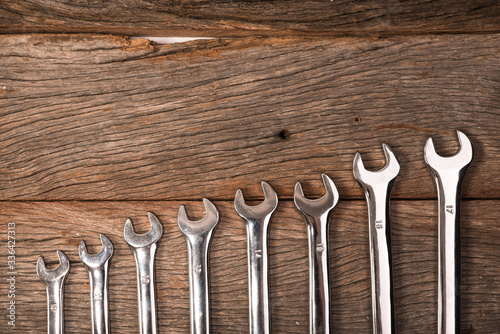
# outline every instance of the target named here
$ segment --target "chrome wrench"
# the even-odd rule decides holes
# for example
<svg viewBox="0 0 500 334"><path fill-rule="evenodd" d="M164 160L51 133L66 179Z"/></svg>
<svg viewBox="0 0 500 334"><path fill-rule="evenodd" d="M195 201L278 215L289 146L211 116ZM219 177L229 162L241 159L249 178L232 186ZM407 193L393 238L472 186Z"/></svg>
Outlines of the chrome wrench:
<svg viewBox="0 0 500 334"><path fill-rule="evenodd" d="M270 185L265 182L261 182L264 193L265 200L257 206L250 206L246 205L241 189L237 191L234 202L235 209L245 222L247 232L248 246L249 295L250 309L249 313L250 321L250 334L270 334L270 328L269 296L268 289L268 226L272 215L277 207L278 201L277 195Z"/></svg>
<svg viewBox="0 0 500 334"><path fill-rule="evenodd" d="M401 169L396 157L388 145L382 144L387 162L384 168L375 172L365 170L359 151L355 156L353 166L353 172L354 176L363 189L367 200L368 209L371 274L372 307L373 319L373 334L395 334L392 264L391 241L391 230L389 208L389 198L396 177Z"/></svg>
<svg viewBox="0 0 500 334"><path fill-rule="evenodd" d="M108 297L108 274L109 260L113 254L113 246L109 239L101 234L100 237L103 249L100 253L92 255L88 254L85 242L81 241L79 248L79 255L87 270L89 275L90 285L91 304L92 324L92 334L109 334L109 320Z"/></svg>
<svg viewBox="0 0 500 334"><path fill-rule="evenodd" d="M37 274L44 283L46 287L47 295L47 318L48 322L47 327L48 329L47 334L64 334L64 311L63 307L64 293L64 283L70 268L70 264L63 252L57 251L60 264L56 269L50 270L46 268L45 263L42 257L39 257L36 267Z"/></svg>
<svg viewBox="0 0 500 334"><path fill-rule="evenodd" d="M452 157L441 157L435 151L432 137L427 140L424 150L425 160L435 180L438 194L438 304L438 334L460 334L460 206L461 188L463 180L473 158L473 149L470 141L463 132L457 131L457 135L461 146L460 151Z"/></svg>
<svg viewBox="0 0 500 334"><path fill-rule="evenodd" d="M308 231L309 257L309 282L310 312L309 316L310 322L310 334L326 334L330 333L330 319L329 279L328 244L328 228L329 218L332 210L338 202L339 195L334 183L326 174L321 174L326 191L324 196L318 199L311 200L304 197L303 191L300 182L296 183L294 194L294 201L296 206L302 214L307 225Z"/></svg>
<svg viewBox="0 0 500 334"><path fill-rule="evenodd" d="M140 334L155 334L158 332L157 325L156 306L154 276L154 260L159 241L162 236L163 232L162 226L156 216L149 212L148 214L151 225L151 230L145 234L135 234L131 220L127 219L124 228L124 239L130 247L134 255L136 262L137 273L138 295L139 322Z"/></svg>
<svg viewBox="0 0 500 334"><path fill-rule="evenodd" d="M208 199L204 198L203 201L205 207L206 213L205 217L198 221L191 221L188 219L184 205L180 207L178 215L178 224L180 229L186 240L188 248L189 266L190 302L191 334L208 334L210 329L209 324L209 301L208 278L208 250L211 237L219 219L219 214L216 208Z"/></svg>

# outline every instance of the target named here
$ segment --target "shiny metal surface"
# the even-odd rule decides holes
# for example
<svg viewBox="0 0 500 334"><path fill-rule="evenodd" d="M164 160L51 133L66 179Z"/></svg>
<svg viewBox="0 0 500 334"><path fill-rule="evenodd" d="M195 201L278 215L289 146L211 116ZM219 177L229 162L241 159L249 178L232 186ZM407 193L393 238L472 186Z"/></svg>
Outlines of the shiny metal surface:
<svg viewBox="0 0 500 334"><path fill-rule="evenodd" d="M245 222L248 242L247 241L249 286L249 304L250 334L270 334L270 316L269 303L268 280L268 228L271 217L277 207L278 202L278 198L276 193L269 184L265 182L261 182L265 198L263 202L255 206L249 206L246 204L241 190L237 191L234 202L235 209Z"/></svg>
<svg viewBox="0 0 500 334"><path fill-rule="evenodd" d="M60 264L57 268L48 270L42 257L38 259L36 267L37 274L44 283L46 287L47 295L47 334L64 334L64 310L63 306L64 292L64 283L70 268L70 264L66 256L61 251L57 251Z"/></svg>
<svg viewBox="0 0 500 334"><path fill-rule="evenodd" d="M131 249L134 255L136 262L137 273L138 295L139 322L140 334L154 334L158 333L157 323L156 306L154 275L154 261L156 252L160 239L163 234L162 226L156 216L149 212L148 214L151 224L151 230L145 234L135 234L131 220L127 219L124 228L124 238Z"/></svg>
<svg viewBox="0 0 500 334"><path fill-rule="evenodd" d="M473 158L473 149L470 141L463 132L457 131L457 135L461 146L460 151L452 157L441 157L435 151L432 137L427 140L424 150L425 160L436 182L438 195L438 334L460 334L460 206L461 188L463 180Z"/></svg>
<svg viewBox="0 0 500 334"><path fill-rule="evenodd" d="M399 162L388 145L383 144L383 148L387 162L385 167L378 171L374 172L365 169L359 152L354 156L353 171L354 176L363 189L367 200L368 210L371 271L372 309L373 319L373 333L378 334L395 334L395 328L392 267L391 240L391 230L389 210L389 200L394 181L400 170Z"/></svg>
<svg viewBox="0 0 500 334"><path fill-rule="evenodd" d="M79 255L87 270L89 275L90 284L92 329L93 334L109 334L109 319L108 296L108 276L109 260L113 254L113 246L109 239L101 234L100 237L103 248L100 253L92 255L88 254L85 242L81 241L79 248Z"/></svg>
<svg viewBox="0 0 500 334"><path fill-rule="evenodd" d="M310 330L310 334L326 334L330 333L330 313L329 280L328 243L328 228L329 218L332 210L338 202L339 195L334 183L325 173L322 177L326 192L324 196L318 199L311 200L304 197L303 191L300 182L296 183L294 194L294 201L296 206L302 214L307 225L308 233L309 255L309 288L310 308L309 312Z"/></svg>
<svg viewBox="0 0 500 334"><path fill-rule="evenodd" d="M212 234L219 220L219 214L215 206L209 200L204 198L203 200L206 212L205 217L198 221L190 221L187 216L186 210L183 204L180 208L178 215L178 225L186 240L188 248L189 266L190 300L191 334L202 334L210 332L209 319L209 300L208 277L208 250Z"/></svg>

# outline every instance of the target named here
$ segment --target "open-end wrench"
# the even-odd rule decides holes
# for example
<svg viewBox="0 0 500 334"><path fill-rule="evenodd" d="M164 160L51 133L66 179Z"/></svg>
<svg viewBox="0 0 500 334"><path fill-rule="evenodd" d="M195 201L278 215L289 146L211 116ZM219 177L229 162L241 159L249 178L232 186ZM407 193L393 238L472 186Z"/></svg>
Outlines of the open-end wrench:
<svg viewBox="0 0 500 334"><path fill-rule="evenodd" d="M246 204L241 190L237 191L234 202L234 205L237 212L243 219L246 225L248 244L248 264L249 286L249 296L250 308L249 312L250 320L250 334L270 334L270 328L269 304L268 281L268 226L272 215L276 208L278 203L278 199L277 195L270 185L265 182L261 182L264 193L265 200L257 206L249 206Z"/></svg>
<svg viewBox="0 0 500 334"><path fill-rule="evenodd" d="M435 151L432 137L427 140L424 150L425 160L436 182L438 195L438 298L438 334L460 334L460 205L461 187L466 173L473 158L473 149L470 141L463 132L457 131L458 138L461 145L460 151L452 157L441 157Z"/></svg>
<svg viewBox="0 0 500 334"><path fill-rule="evenodd" d="M337 203L339 198L339 195L334 183L326 174L321 174L326 191L324 196L318 199L311 200L304 197L303 191L300 182L296 183L294 194L294 201L296 206L302 214L307 225L309 250L309 282L310 312L309 316L310 322L310 334L326 334L330 333L330 310L329 287L328 237L328 227L330 213Z"/></svg>
<svg viewBox="0 0 500 334"><path fill-rule="evenodd" d="M394 181L400 170L400 166L396 157L388 145L382 144L387 162L384 168L375 172L365 170L359 151L355 156L353 166L353 172L354 176L363 189L367 200L369 227L369 244L370 250L373 329L374 334L395 334L395 328L392 267L391 240L391 231L389 209L389 200Z"/></svg>
<svg viewBox="0 0 500 334"><path fill-rule="evenodd" d="M151 230L145 234L135 234L131 220L127 219L124 228L124 239L130 247L134 255L136 262L137 273L138 295L139 321L140 334L156 334L158 331L157 327L156 306L154 276L154 260L159 241L162 236L163 232L162 226L156 216L152 212L147 212L151 223Z"/></svg>
<svg viewBox="0 0 500 334"><path fill-rule="evenodd" d="M42 257L38 259L36 267L37 274L44 283L46 287L47 295L47 311L48 329L47 334L64 334L64 313L63 307L64 283L70 268L70 264L66 256L61 251L57 251L60 264L57 268L50 270L46 268L45 263Z"/></svg>
<svg viewBox="0 0 500 334"><path fill-rule="evenodd" d="M113 246L109 239L101 234L100 237L103 249L100 253L92 255L88 254L85 242L81 241L79 249L79 255L88 272L90 281L91 308L92 320L92 334L109 334L108 285L108 274L109 260L113 254Z"/></svg>
<svg viewBox="0 0 500 334"><path fill-rule="evenodd" d="M208 278L208 250L212 234L219 220L219 214L216 208L208 199L204 198L203 201L205 207L206 213L205 217L198 221L191 221L188 219L184 205L180 207L178 215L178 225L186 240L188 248L189 266L190 300L191 334L202 334L209 333L209 301Z"/></svg>

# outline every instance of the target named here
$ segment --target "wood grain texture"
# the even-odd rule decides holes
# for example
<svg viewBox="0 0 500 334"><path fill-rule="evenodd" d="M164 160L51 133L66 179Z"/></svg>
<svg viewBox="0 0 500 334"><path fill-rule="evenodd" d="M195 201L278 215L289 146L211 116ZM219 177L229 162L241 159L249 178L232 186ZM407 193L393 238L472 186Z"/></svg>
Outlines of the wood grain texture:
<svg viewBox="0 0 500 334"><path fill-rule="evenodd" d="M179 1L173 0L152 2L136 0L115 1L66 0L58 1L50 0L32 1L4 0L0 9L0 33L65 32L78 33L82 32L156 36L213 36L217 37L261 35L281 36L286 35L364 35L442 33L470 32L475 33L500 32L500 4L494 0L424 1L420 0L400 1L394 0L381 2L374 0L361 1L299 0L277 1L236 1L232 0L216 1Z"/></svg>
<svg viewBox="0 0 500 334"><path fill-rule="evenodd" d="M67 334L90 332L90 313L88 276L78 256L78 244L85 239L91 253L101 249L98 233L104 233L114 244L115 250L110 269L110 315L112 331L116 333L137 333L136 277L134 259L122 237L124 220L131 216L139 233L148 231L147 211L153 211L161 218L165 232L158 251L156 263L158 310L160 333L189 333L189 294L186 244L176 224L177 212L181 202L24 202L0 203L1 235L5 236L8 222L16 222L17 254L17 308L16 333L43 333L46 329L46 299L44 287L35 272L36 259L41 255L50 263L56 263L55 250L63 250L71 261L71 269L66 286L65 308ZM437 214L436 201L392 201L392 218L397 334L436 333L437 285ZM371 304L366 203L362 201L340 201L332 215L330 227L330 248L331 320L334 333L371 333ZM464 331L472 327L479 333L495 333L500 325L500 263L498 259L500 249L499 200L467 201L463 202L462 229L462 323ZM290 201L280 202L270 226L270 290L273 333L306 333L308 329L308 273L307 236L305 223ZM248 333L246 234L243 222L235 212L231 201L215 202L221 214L221 220L214 235L210 252L211 320L213 333ZM201 201L187 203L188 213L194 220L204 215ZM0 290L7 292L5 261L0 261ZM7 246L0 247L0 256L5 260Z"/></svg>
<svg viewBox="0 0 500 334"><path fill-rule="evenodd" d="M440 155L455 154L458 144L453 129L464 131L473 142L476 154L464 186L464 198L499 198L500 176L498 165L500 134L498 130L500 95L500 35L419 37L406 37L387 39L353 38L323 39L256 39L205 41L159 46L146 41L95 35L19 35L0 38L0 172L0 200L147 200L216 198L232 199L237 188L243 188L249 198L261 198L260 180L267 180L275 187L280 197L291 199L295 181L303 181L307 192L318 195L323 191L320 173L328 173L337 184L342 198L365 198L352 175L352 160L356 151L360 151L367 168L380 169L385 163L380 143L390 144L401 162L402 168L393 193L395 199L428 199L437 197L435 187L423 158L424 141L432 135Z"/></svg>

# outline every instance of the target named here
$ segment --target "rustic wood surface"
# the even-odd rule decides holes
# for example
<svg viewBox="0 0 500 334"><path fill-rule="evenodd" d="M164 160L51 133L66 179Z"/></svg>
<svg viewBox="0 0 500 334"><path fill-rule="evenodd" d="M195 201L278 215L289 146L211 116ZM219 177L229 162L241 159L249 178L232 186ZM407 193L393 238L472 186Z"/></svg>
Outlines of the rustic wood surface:
<svg viewBox="0 0 500 334"><path fill-rule="evenodd" d="M261 196L260 188L250 186L266 179L273 184L283 199L292 199L294 182L302 180L310 194L319 195L323 190L320 173L327 172L338 185L342 198L362 199L363 195L352 175L352 160L356 151L360 151L368 168L381 168L385 162L381 147L383 141L392 147L401 161L402 170L393 196L400 199L436 199L435 186L423 159L423 145L429 136L434 137L439 152L444 155L456 153L458 145L454 129L460 129L472 139L476 154L464 187L464 199L499 199L500 179L498 164L500 134L498 130L500 95L500 35L419 36L382 39L361 38L313 39L284 38L202 41L169 45L154 45L148 41L98 35L33 35L3 36L0 40L0 122L0 200L164 200L209 198L231 200L237 188L243 188L251 199Z"/></svg>
<svg viewBox="0 0 500 334"><path fill-rule="evenodd" d="M110 1L70 0L52 0L34 1L2 0L0 8L0 33L61 32L81 32L168 36L215 36L219 37L269 35L345 35L439 33L474 32L472 33L500 32L500 3L495 0L423 1L419 0L399 1L336 1L326 0L302 1L298 0L286 1L180 1L172 0L166 1L114 0Z"/></svg>
<svg viewBox="0 0 500 334"><path fill-rule="evenodd" d="M91 332L88 276L78 256L78 244L85 239L91 253L101 249L98 233L103 233L111 239L115 248L110 269L110 317L113 333L137 333L136 280L134 259L122 237L124 220L130 216L139 232L148 231L147 210L156 213L162 221L165 232L159 248L156 263L158 310L160 333L189 333L189 297L186 244L176 224L177 211L182 202L122 202L107 201L103 202L6 202L0 203L1 233L5 235L8 222L15 222L18 254L17 333L41 333L45 331L46 299L44 287L35 272L35 262L41 254L48 263L56 264L56 249L64 251L72 263L65 291L66 333L86 333ZM415 201L397 200L391 202L397 333L436 333L437 263L437 209L435 201ZM367 211L365 201L340 201L332 215L330 227L330 250L331 318L335 333L371 333L371 303L369 269ZM463 333L495 333L500 325L500 263L497 258L500 250L499 200L477 201L463 201L462 238L462 317ZM308 310L307 290L308 280L307 239L305 223L290 201L281 201L270 225L270 290L273 333L308 333ZM246 235L244 223L235 212L231 201L217 201L216 205L221 214L221 220L214 235L210 254L211 318L213 333L248 333ZM204 215L202 202L187 202L188 213L193 220ZM2 291L8 290L3 266L0 272L0 287ZM1 247L0 254L6 258L6 247Z"/></svg>

